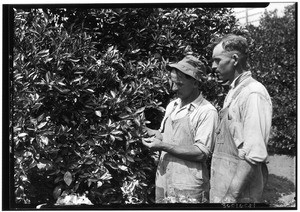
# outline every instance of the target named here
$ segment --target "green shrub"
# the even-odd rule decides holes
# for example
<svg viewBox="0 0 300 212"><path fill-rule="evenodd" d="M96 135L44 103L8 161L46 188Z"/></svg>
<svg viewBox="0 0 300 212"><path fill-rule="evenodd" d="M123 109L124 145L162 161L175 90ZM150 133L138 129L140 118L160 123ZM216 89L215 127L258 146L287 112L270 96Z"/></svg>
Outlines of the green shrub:
<svg viewBox="0 0 300 212"><path fill-rule="evenodd" d="M189 52L204 59L209 69L210 53L206 48L214 34L230 32L235 29L234 20L228 9L208 8L126 8L104 9L69 9L53 8L51 9L14 9L14 33L12 94L11 123L13 130L11 145L15 161L14 166L15 198L16 204L28 204L55 203L56 199L63 193L87 194L88 198L95 204L130 203L152 203L154 198L155 160L157 156L142 145L140 141L143 136L142 125L158 129L163 115L163 109L172 97L168 87L168 80L165 66L167 62L180 60ZM218 107L223 95L212 74L209 82L204 87L204 94Z"/></svg>
<svg viewBox="0 0 300 212"><path fill-rule="evenodd" d="M297 111L296 113L297 97L296 81L297 75L296 50L296 40L295 9L295 5L291 5L285 8L285 15L282 17L278 17L276 11L266 12L260 22L259 27L249 26L249 32L253 38L252 53L250 63L251 69L257 79L265 85L272 99L273 107L272 132L269 144L269 151L272 153L283 153L291 155L296 155L296 129Z"/></svg>

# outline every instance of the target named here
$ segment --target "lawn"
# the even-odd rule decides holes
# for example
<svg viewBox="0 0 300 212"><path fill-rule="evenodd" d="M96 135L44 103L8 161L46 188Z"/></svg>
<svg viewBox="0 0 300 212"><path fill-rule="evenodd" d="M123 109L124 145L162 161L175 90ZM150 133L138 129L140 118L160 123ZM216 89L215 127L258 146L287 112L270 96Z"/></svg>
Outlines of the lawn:
<svg viewBox="0 0 300 212"><path fill-rule="evenodd" d="M295 182L296 170L296 157L294 157L283 155L271 155L269 158L268 168L269 172L268 182L264 191L263 197L265 202L270 204L271 207L282 207L287 208L292 207L296 207L296 186Z"/></svg>

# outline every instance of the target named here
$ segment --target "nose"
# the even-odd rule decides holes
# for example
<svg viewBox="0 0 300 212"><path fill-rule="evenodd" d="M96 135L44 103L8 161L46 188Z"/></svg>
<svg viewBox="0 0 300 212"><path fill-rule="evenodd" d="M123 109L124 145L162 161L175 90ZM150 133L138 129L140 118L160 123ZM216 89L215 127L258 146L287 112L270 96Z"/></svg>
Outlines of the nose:
<svg viewBox="0 0 300 212"><path fill-rule="evenodd" d="M218 66L214 61L211 67L212 69L213 74L214 73L217 73L218 71Z"/></svg>
<svg viewBox="0 0 300 212"><path fill-rule="evenodd" d="M212 71L215 72L216 72L217 68L217 66L216 62L213 62L212 65Z"/></svg>
<svg viewBox="0 0 300 212"><path fill-rule="evenodd" d="M169 78L169 83L171 91L177 92L176 91L178 90L178 86L175 84L177 83L175 83L170 79Z"/></svg>
<svg viewBox="0 0 300 212"><path fill-rule="evenodd" d="M172 83L171 87L172 91L176 92L178 89L178 85L177 87L176 83Z"/></svg>

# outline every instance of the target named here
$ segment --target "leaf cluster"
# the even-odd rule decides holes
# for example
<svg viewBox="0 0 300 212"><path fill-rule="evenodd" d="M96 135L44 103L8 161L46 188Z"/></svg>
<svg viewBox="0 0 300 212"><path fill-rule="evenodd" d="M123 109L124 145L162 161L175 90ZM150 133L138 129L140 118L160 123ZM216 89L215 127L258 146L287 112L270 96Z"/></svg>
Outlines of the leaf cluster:
<svg viewBox="0 0 300 212"><path fill-rule="evenodd" d="M14 156L15 201L19 204L40 204L45 202L54 203L60 196L74 193L86 194L94 204L131 203L153 203L156 162L157 155L146 148L140 142L146 133L141 129L145 126L158 129L167 103L173 98L169 90L168 77L165 67L167 63L177 61L191 53L203 60L209 69L210 54L207 46L215 34L227 33L235 29L235 20L228 9L220 8L112 8L100 9L82 8L52 8L48 9L14 9L14 32L13 65L11 69L11 142L11 152ZM203 86L203 93L218 106L223 97L217 95L223 88L218 86L212 72L209 83Z"/></svg>
<svg viewBox="0 0 300 212"><path fill-rule="evenodd" d="M276 10L274 11L266 12L260 21L260 25L258 27L250 26L248 29L253 41L251 46L251 50L250 67L256 78L265 85L272 99L273 106L272 131L269 146L270 152L283 153L292 155L296 154L296 129L297 111L296 107L297 103L297 89L296 80L297 76L296 47L295 5L290 5L285 8L285 13L283 17L279 17Z"/></svg>

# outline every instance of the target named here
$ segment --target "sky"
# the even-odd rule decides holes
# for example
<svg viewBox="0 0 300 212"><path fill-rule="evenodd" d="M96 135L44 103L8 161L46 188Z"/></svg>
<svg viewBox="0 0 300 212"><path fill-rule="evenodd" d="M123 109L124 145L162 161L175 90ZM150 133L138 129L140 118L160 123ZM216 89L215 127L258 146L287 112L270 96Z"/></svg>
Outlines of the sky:
<svg viewBox="0 0 300 212"><path fill-rule="evenodd" d="M283 15L284 7L291 4L294 4L290 2L291 3L286 3L272 2L274 3L270 3L268 7L266 8L269 12L270 11L277 9L278 11L278 15ZM235 11L239 11L244 8L236 8Z"/></svg>
<svg viewBox="0 0 300 212"><path fill-rule="evenodd" d="M274 3L270 3L268 7L266 8L248 8L248 12L247 10L248 16L248 21L252 24L256 26L259 24L259 20L260 18L263 14L265 10L270 11L275 11L273 10L277 9L277 15L279 16L283 16L284 12L284 8L289 5L293 4L296 2L291 3L291 2L284 3L280 2L276 2ZM232 10L234 10L236 17L242 25L246 24L246 17L245 19L246 13L246 8L235 8Z"/></svg>

